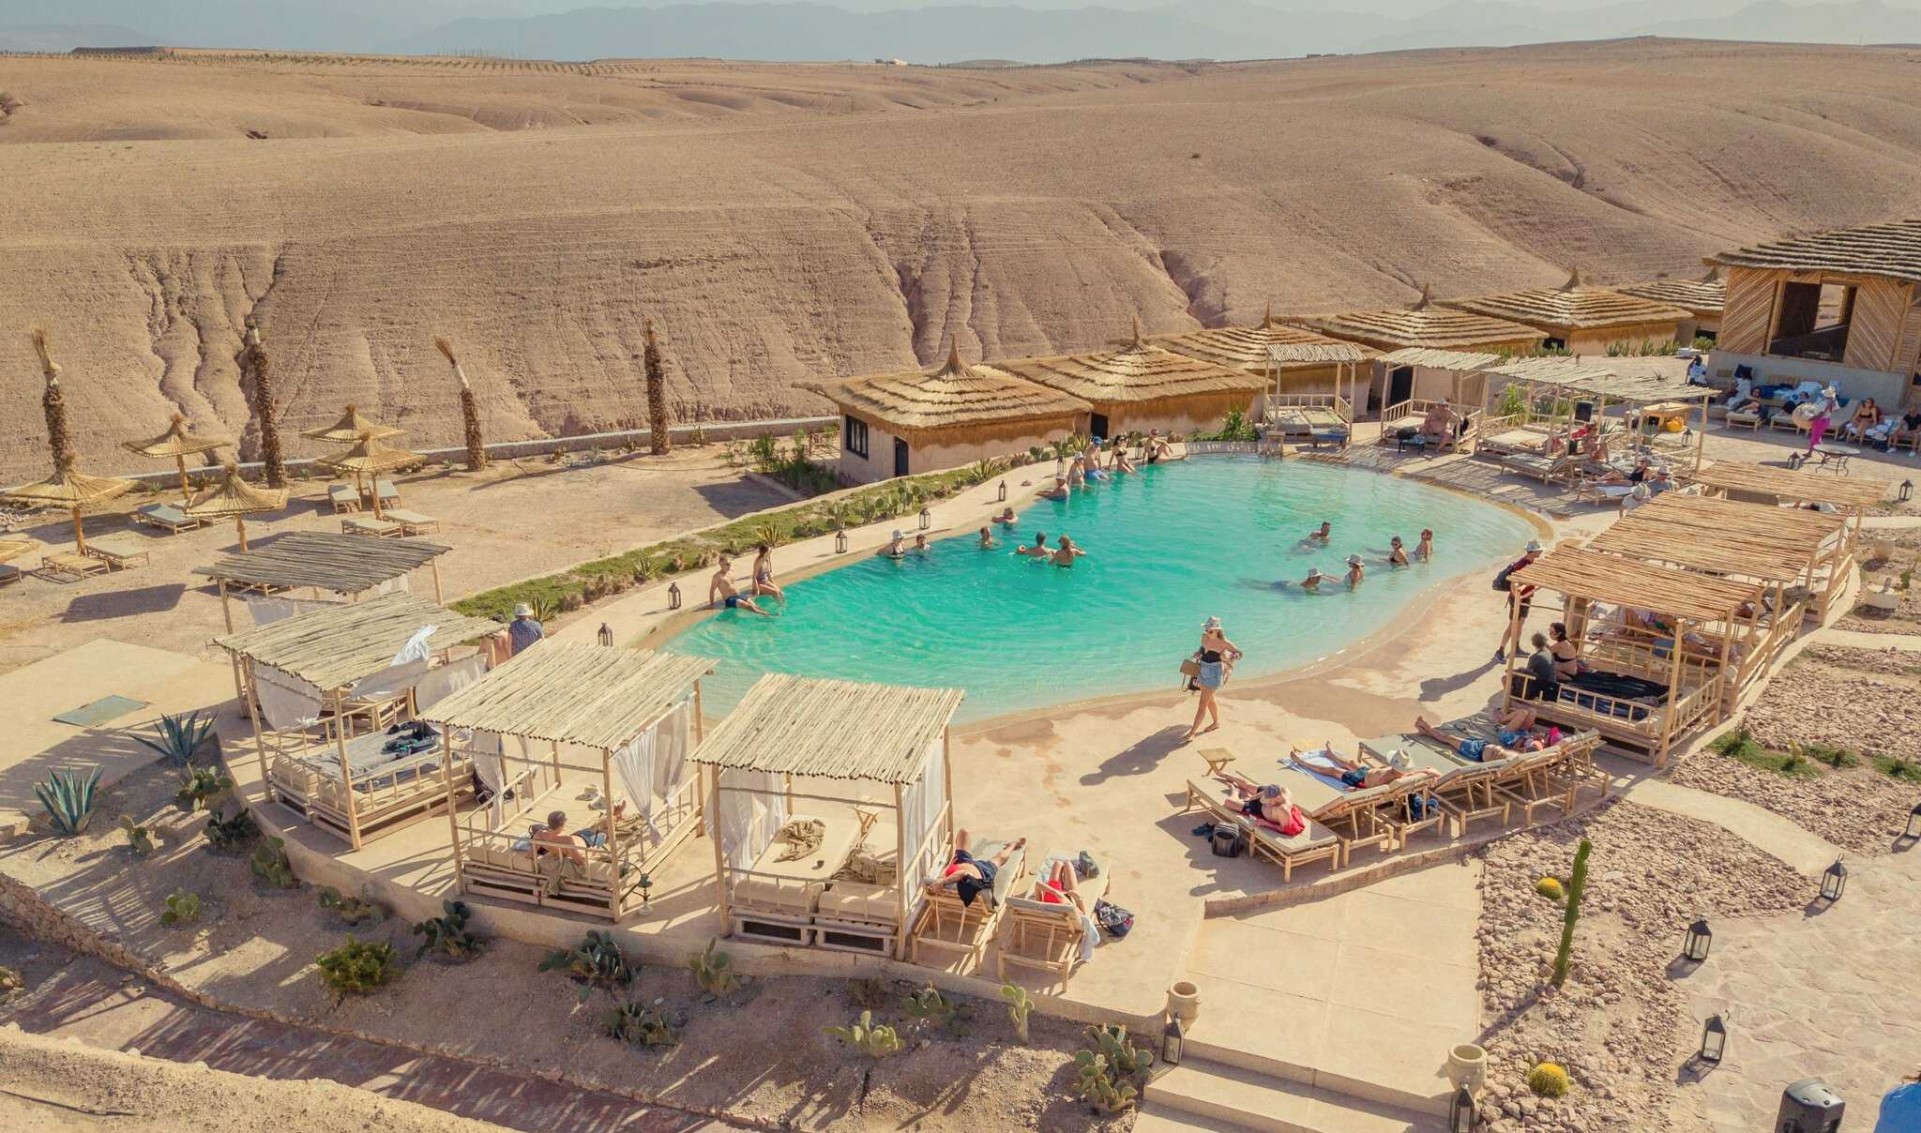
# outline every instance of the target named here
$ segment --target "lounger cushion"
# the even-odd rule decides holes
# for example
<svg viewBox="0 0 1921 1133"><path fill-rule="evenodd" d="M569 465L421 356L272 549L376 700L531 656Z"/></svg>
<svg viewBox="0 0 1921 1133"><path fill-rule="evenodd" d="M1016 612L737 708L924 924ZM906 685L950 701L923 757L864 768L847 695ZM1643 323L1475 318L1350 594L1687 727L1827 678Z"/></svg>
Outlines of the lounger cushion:
<svg viewBox="0 0 1921 1133"><path fill-rule="evenodd" d="M821 919L854 923L893 924L899 919L898 891L890 887L871 886L856 882L835 882L818 898L817 914Z"/></svg>

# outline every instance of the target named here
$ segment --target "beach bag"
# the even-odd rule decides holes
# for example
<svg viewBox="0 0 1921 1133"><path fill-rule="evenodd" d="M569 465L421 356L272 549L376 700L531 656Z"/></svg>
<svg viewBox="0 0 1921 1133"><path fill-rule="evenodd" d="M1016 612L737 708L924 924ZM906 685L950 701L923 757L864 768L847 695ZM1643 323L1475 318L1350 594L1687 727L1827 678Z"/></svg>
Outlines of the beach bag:
<svg viewBox="0 0 1921 1133"><path fill-rule="evenodd" d="M1097 924L1109 935L1117 939L1125 937L1131 930L1134 925L1134 914L1108 901L1103 900L1095 902L1094 917Z"/></svg>
<svg viewBox="0 0 1921 1133"><path fill-rule="evenodd" d="M1201 663L1196 659L1190 658L1182 661L1179 668L1182 675L1189 678L1198 676L1201 670Z"/></svg>
<svg viewBox="0 0 1921 1133"><path fill-rule="evenodd" d="M1211 852L1216 856L1231 858L1241 856L1246 850L1246 837L1243 831L1233 824L1222 823L1216 824L1211 835Z"/></svg>

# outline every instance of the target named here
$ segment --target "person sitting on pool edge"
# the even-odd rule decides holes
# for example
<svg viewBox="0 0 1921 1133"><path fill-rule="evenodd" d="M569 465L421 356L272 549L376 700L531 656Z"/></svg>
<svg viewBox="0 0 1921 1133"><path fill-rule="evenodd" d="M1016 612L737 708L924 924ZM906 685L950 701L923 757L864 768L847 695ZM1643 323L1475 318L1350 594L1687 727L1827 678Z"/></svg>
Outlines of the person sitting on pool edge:
<svg viewBox="0 0 1921 1133"><path fill-rule="evenodd" d="M1390 753L1387 765L1369 764L1356 760L1348 760L1338 755L1330 742L1314 754L1340 770L1335 776L1347 789L1365 789L1390 784L1408 776L1435 777L1439 774L1432 768L1412 769L1410 757L1398 750ZM1332 774L1328 769L1306 760L1297 749L1292 757L1299 765L1320 774Z"/></svg>
<svg viewBox="0 0 1921 1133"><path fill-rule="evenodd" d="M1401 536L1396 535L1391 538L1390 548L1385 560L1390 567L1403 568L1410 566L1409 561Z"/></svg>
<svg viewBox="0 0 1921 1133"><path fill-rule="evenodd" d="M1083 557L1088 553L1074 544L1069 535L1063 533L1059 538L1058 550L1053 554L1052 559L1054 565L1064 567L1072 567L1077 557Z"/></svg>
<svg viewBox="0 0 1921 1133"><path fill-rule="evenodd" d="M1047 547L1047 537L1045 531L1036 532L1033 544L1018 546L1015 552L1017 555L1034 558L1050 558L1053 552Z"/></svg>
<svg viewBox="0 0 1921 1133"><path fill-rule="evenodd" d="M709 605L714 608L741 609L764 616L772 616L770 612L759 606L752 597L740 594L730 577L731 560L725 557L718 559L716 571L710 580Z"/></svg>
<svg viewBox="0 0 1921 1133"><path fill-rule="evenodd" d="M978 547L982 550L995 550L1000 545L993 535L991 526L983 525L980 529Z"/></svg>
<svg viewBox="0 0 1921 1133"><path fill-rule="evenodd" d="M1235 792L1236 798L1232 801L1240 810L1243 815L1286 836L1292 837L1306 831L1306 819L1288 791L1277 785L1257 785L1249 779L1224 770L1215 777Z"/></svg>
<svg viewBox="0 0 1921 1133"><path fill-rule="evenodd" d="M1415 553L1415 558L1425 563L1431 561L1433 550L1433 530L1424 528L1421 532Z"/></svg>
<svg viewBox="0 0 1921 1133"><path fill-rule="evenodd" d="M926 889L931 895L947 888L956 889L964 905L971 906L976 897L984 893L991 896L997 872L1007 864L1013 852L1024 847L1026 840L1023 836L1010 845L1004 846L989 859L976 858L970 851L971 835L963 828L955 833L953 854L939 879L927 883Z"/></svg>
<svg viewBox="0 0 1921 1133"><path fill-rule="evenodd" d="M1495 741L1449 733L1417 716L1415 723L1416 732L1447 746L1465 759L1478 762L1494 762L1527 752L1540 750L1547 745L1543 740L1529 733L1518 735L1503 731L1502 736L1516 739L1513 747Z"/></svg>
<svg viewBox="0 0 1921 1133"><path fill-rule="evenodd" d="M1113 454L1109 464L1110 471L1117 473L1132 473L1138 470L1127 454L1125 442L1117 441L1113 447Z"/></svg>
<svg viewBox="0 0 1921 1133"><path fill-rule="evenodd" d="M1359 554L1350 554L1347 559L1348 570L1345 579L1347 587L1350 591L1356 588L1364 579L1364 560Z"/></svg>
<svg viewBox="0 0 1921 1133"><path fill-rule="evenodd" d="M1051 499L1068 499L1071 494L1068 477L1065 473L1056 475L1054 486L1040 493L1040 498Z"/></svg>

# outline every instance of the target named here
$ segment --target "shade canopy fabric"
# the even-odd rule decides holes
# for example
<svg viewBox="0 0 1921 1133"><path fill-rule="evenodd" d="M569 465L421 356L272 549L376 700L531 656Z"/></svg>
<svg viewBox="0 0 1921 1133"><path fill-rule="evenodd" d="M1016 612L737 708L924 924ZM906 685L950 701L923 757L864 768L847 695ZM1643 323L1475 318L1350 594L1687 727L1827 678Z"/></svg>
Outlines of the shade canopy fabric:
<svg viewBox="0 0 1921 1133"><path fill-rule="evenodd" d="M1749 602L1760 604L1761 586L1680 570L1582 548L1558 547L1510 575L1511 584L1533 586L1567 595L1643 609L1700 622L1731 620L1736 610Z"/></svg>
<svg viewBox="0 0 1921 1133"><path fill-rule="evenodd" d="M172 417L168 429L156 437L147 440L124 442L124 448L139 455L155 458L180 458L229 447L232 442L192 435L187 431L184 415L176 413Z"/></svg>
<svg viewBox="0 0 1921 1133"><path fill-rule="evenodd" d="M1808 470L1799 471L1731 461L1719 461L1689 475L1692 481L1714 488L1774 496L1782 500L1803 503L1824 503L1855 508L1870 506L1884 499L1892 485L1880 480L1845 478Z"/></svg>
<svg viewBox="0 0 1921 1133"><path fill-rule="evenodd" d="M403 434L404 430L382 424L360 414L356 406L348 403L342 417L332 425L303 431L302 435L310 438L339 443L353 444L368 436L378 440Z"/></svg>
<svg viewBox="0 0 1921 1133"><path fill-rule="evenodd" d="M961 690L920 688L803 678L785 674L767 674L757 681L734 711L712 731L691 759L718 768L905 785L922 776L931 745L941 738L964 695Z"/></svg>
<svg viewBox="0 0 1921 1133"><path fill-rule="evenodd" d="M479 680L454 693L422 715L425 720L451 728L469 728L606 750L623 748L693 689L698 679L712 672L717 662L702 657L549 641L523 651Z"/></svg>
<svg viewBox="0 0 1921 1133"><path fill-rule="evenodd" d="M1701 401L1716 395L1709 387L1688 385L1685 376L1687 361L1676 358L1609 358L1604 361L1571 356L1544 356L1518 359L1486 367L1488 373L1537 384L1552 385L1622 403L1649 404L1664 401Z"/></svg>
<svg viewBox="0 0 1921 1133"><path fill-rule="evenodd" d="M297 677L322 690L341 689L391 667L395 657L424 627L433 626L429 647L436 650L486 637L501 628L492 620L467 617L408 594L390 594L359 603L330 606L215 639L217 644L231 653Z"/></svg>
<svg viewBox="0 0 1921 1133"><path fill-rule="evenodd" d="M451 550L447 546L410 539L372 539L362 536L322 532L288 532L266 546L241 554L224 555L211 565L193 568L197 575L244 585L290 588L312 587L344 595L358 594L405 576Z"/></svg>

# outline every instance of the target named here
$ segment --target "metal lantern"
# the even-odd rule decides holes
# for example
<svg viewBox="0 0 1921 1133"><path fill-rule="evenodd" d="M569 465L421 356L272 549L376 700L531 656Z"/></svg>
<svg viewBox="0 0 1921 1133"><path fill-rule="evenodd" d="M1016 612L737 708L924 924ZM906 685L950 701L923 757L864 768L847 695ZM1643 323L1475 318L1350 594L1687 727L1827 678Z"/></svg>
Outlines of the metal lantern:
<svg viewBox="0 0 1921 1133"><path fill-rule="evenodd" d="M614 633L609 623L603 623L598 631L597 637L600 645L610 647L614 645Z"/></svg>
<svg viewBox="0 0 1921 1133"><path fill-rule="evenodd" d="M1921 840L1921 803L1918 803L1910 813L1904 835L1905 840Z"/></svg>
<svg viewBox="0 0 1921 1133"><path fill-rule="evenodd" d="M997 498L998 502L1004 502L1008 499L1007 485L1005 479L999 481Z"/></svg>
<svg viewBox="0 0 1921 1133"><path fill-rule="evenodd" d="M678 582L670 582L668 589L669 609L679 609L682 605L682 595Z"/></svg>
<svg viewBox="0 0 1921 1133"><path fill-rule="evenodd" d="M1717 1014L1711 1017L1705 1024L1698 1057L1702 1063L1719 1064L1724 1056L1728 1036L1728 1032L1721 1016Z"/></svg>
<svg viewBox="0 0 1921 1133"><path fill-rule="evenodd" d="M1912 479L1904 479L1899 487L1898 494L1899 501L1904 502L1911 500L1913 495L1914 485Z"/></svg>
<svg viewBox="0 0 1921 1133"><path fill-rule="evenodd" d="M1184 1031L1179 1016L1171 1016L1163 1031L1161 1050L1161 1061L1168 1066L1178 1066L1182 1059L1184 1043Z"/></svg>
<svg viewBox="0 0 1921 1133"><path fill-rule="evenodd" d="M1684 940L1683 956L1687 960L1697 964L1705 961L1709 955L1712 935L1708 923L1703 919L1699 919L1688 928Z"/></svg>
<svg viewBox="0 0 1921 1133"><path fill-rule="evenodd" d="M836 553L845 553L848 549L848 541L846 533L844 529L837 531L835 535L834 548Z"/></svg>
<svg viewBox="0 0 1921 1133"><path fill-rule="evenodd" d="M1448 1130L1452 1133L1471 1133L1477 1120L1476 1103L1473 1095L1466 1085L1459 1086L1450 1102Z"/></svg>
<svg viewBox="0 0 1921 1133"><path fill-rule="evenodd" d="M919 529L924 531L929 529L931 524L931 514L928 508L924 507L919 511L918 522Z"/></svg>
<svg viewBox="0 0 1921 1133"><path fill-rule="evenodd" d="M1848 873L1842 860L1838 859L1823 873L1820 890L1820 895L1822 900L1832 903L1839 900L1846 887Z"/></svg>

